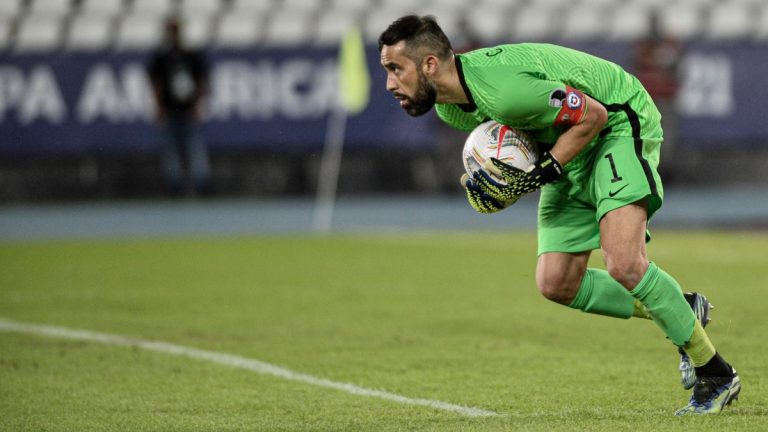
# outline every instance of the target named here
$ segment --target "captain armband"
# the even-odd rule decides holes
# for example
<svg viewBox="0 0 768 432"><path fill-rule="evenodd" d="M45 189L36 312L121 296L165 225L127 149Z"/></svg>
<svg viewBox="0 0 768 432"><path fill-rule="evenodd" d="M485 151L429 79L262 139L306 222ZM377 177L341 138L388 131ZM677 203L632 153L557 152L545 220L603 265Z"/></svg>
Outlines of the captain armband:
<svg viewBox="0 0 768 432"><path fill-rule="evenodd" d="M557 89L552 92L550 96L550 105L554 107L559 107L560 109L554 123L555 126L572 126L581 123L584 118L587 111L587 104L586 95L581 91L566 85L565 90L561 89Z"/></svg>

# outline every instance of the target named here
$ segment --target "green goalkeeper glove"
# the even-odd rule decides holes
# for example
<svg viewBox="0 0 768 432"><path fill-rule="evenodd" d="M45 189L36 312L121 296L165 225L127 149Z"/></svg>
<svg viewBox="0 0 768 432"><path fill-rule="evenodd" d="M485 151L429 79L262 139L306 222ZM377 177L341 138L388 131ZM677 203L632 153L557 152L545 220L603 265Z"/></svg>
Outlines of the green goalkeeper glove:
<svg viewBox="0 0 768 432"><path fill-rule="evenodd" d="M470 179L468 175L464 174L461 178L461 182L466 192L469 203L478 213L488 214L495 213L513 204L518 199L509 200L502 202L499 201L490 196L481 189L474 180Z"/></svg>
<svg viewBox="0 0 768 432"><path fill-rule="evenodd" d="M512 199L516 200L523 195L535 191L544 185L554 181L562 174L562 165L548 152L544 152L537 163L532 165L525 171L507 164L495 158L491 158L491 162L474 174L474 179L478 187L490 197L500 202L504 202ZM493 179L488 171L500 178L504 183Z"/></svg>

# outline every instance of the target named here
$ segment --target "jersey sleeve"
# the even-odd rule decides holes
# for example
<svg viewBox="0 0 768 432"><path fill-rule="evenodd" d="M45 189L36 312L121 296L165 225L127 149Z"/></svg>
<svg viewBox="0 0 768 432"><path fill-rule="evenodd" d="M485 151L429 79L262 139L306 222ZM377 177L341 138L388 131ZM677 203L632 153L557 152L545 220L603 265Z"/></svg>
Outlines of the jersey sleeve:
<svg viewBox="0 0 768 432"><path fill-rule="evenodd" d="M492 96L494 106L499 119L503 123L513 125L522 125L527 129L541 129L556 126L570 126L581 122L587 107L585 96L582 92L561 82L541 78L537 74L524 71L508 71L504 75L493 80L496 94Z"/></svg>

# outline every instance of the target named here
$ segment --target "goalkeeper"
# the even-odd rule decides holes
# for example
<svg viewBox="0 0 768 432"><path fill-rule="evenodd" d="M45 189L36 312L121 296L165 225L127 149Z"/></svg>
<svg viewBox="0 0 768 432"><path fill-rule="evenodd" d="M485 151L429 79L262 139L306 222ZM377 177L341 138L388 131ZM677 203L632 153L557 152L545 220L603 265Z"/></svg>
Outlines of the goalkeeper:
<svg viewBox="0 0 768 432"><path fill-rule="evenodd" d="M569 48L542 44L512 44L480 49L459 55L454 54L449 41L433 17L409 15L392 23L379 37L380 61L387 73L386 87L412 117L424 114L434 106L441 120L465 132L490 119L531 133L539 144L539 161L524 171L494 160L472 178L461 178L471 205L480 213L494 213L515 202L520 196L541 189L538 214L538 256L536 286L547 299L586 312L620 318L640 317L652 319L678 348L682 356L680 366L684 388L694 388L688 405L675 412L679 415L717 413L738 397L741 387L738 375L714 348L705 331L710 306L703 294L683 293L677 281L646 257L647 221L662 206L663 190L657 170L662 134L659 112L638 80L613 63ZM590 253L601 248L608 271L587 267Z"/></svg>

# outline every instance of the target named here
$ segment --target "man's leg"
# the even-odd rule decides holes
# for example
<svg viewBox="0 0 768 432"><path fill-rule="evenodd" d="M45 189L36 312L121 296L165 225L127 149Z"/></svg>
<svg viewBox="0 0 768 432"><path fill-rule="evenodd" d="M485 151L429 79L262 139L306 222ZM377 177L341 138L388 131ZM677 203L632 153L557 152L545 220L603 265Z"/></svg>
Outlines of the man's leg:
<svg viewBox="0 0 768 432"><path fill-rule="evenodd" d="M626 289L608 274L605 270L587 267L590 251L577 253L550 252L542 254L539 258L537 268L537 286L542 295L551 301L594 314L626 319L633 316L647 319L651 318L644 306L630 295Z"/></svg>
<svg viewBox="0 0 768 432"><path fill-rule="evenodd" d="M536 280L538 289L545 298L557 303L567 305L572 302L576 295L587 268L587 264L591 251L575 253L550 252L540 255L537 263Z"/></svg>
<svg viewBox="0 0 768 432"><path fill-rule="evenodd" d="M654 264L648 261L645 242L647 218L647 213L644 201L610 211L602 219L600 223L602 249L609 274L635 298L642 302L654 320L677 346L682 346L689 342L693 333L696 319L677 282Z"/></svg>
<svg viewBox="0 0 768 432"><path fill-rule="evenodd" d="M651 319L644 307L629 294L627 290L612 278L605 270L594 268L587 268L591 251L600 247L600 230L594 207L582 203L589 200L590 196L581 196L582 201L574 201L572 197L575 191L591 189L583 180L591 177L590 172L570 174L569 181L556 183L545 186L542 190L539 205L537 287L543 296L555 302L590 313L627 319L633 316Z"/></svg>
<svg viewBox="0 0 768 432"><path fill-rule="evenodd" d="M200 125L196 123L193 119L187 119L185 127L186 129L186 142L188 165L194 191L199 194L204 194L209 191L210 183L210 163L208 153Z"/></svg>
<svg viewBox="0 0 768 432"><path fill-rule="evenodd" d="M683 348L693 361L698 379L690 405L679 412L679 414L717 412L739 394L740 384L732 369L716 351L703 328L683 295L679 285L673 278L647 259L645 244L647 213L645 200L607 212L600 224L602 248L609 274L645 306L654 321L675 344Z"/></svg>
<svg viewBox="0 0 768 432"><path fill-rule="evenodd" d="M164 140L162 152L163 166L167 190L170 195L175 196L183 193L184 175L181 152L181 145L180 143L182 138L177 123L173 118L167 118L163 128Z"/></svg>

